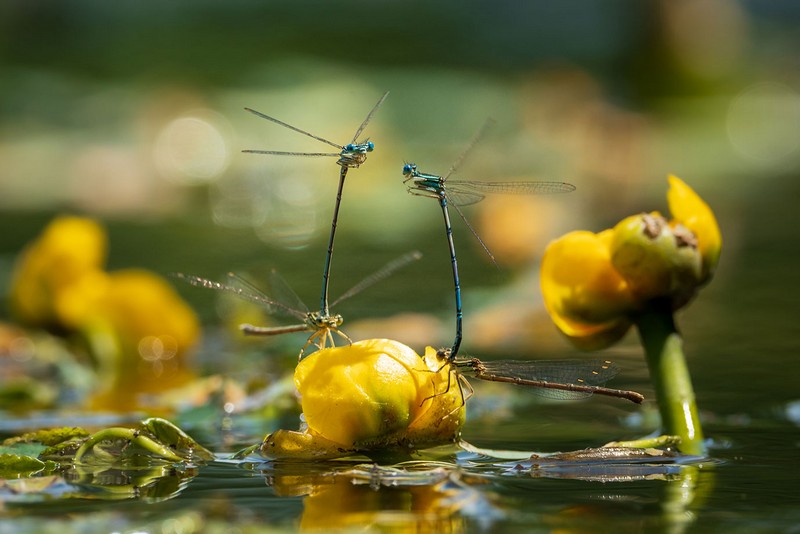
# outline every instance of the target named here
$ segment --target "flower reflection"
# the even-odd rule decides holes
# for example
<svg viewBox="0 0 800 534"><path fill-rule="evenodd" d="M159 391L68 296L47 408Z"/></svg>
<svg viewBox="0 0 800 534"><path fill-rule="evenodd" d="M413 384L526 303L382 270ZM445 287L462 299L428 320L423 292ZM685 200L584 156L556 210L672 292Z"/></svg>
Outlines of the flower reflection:
<svg viewBox="0 0 800 534"><path fill-rule="evenodd" d="M300 530L377 529L388 529L399 532L460 532L466 529L466 515L483 515L484 522L489 522L496 512L485 494L461 480L454 465L446 468L432 464L421 463L408 467L384 467L372 465L333 469L316 473L303 472L296 464L274 464L266 473L268 482L280 496L304 496L304 506L300 522Z"/></svg>

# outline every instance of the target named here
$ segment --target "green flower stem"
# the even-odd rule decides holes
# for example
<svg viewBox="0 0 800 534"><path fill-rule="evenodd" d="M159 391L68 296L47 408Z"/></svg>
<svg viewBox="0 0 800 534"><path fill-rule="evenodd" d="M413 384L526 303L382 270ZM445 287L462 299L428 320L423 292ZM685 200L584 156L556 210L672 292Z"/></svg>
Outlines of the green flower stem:
<svg viewBox="0 0 800 534"><path fill-rule="evenodd" d="M653 306L647 311L638 316L635 321L645 350L650 374L655 390L662 422L662 433L680 436L681 442L678 448L684 453L703 456L707 453L699 419L691 379L682 348L682 339L675 326L672 313L668 307Z"/></svg>

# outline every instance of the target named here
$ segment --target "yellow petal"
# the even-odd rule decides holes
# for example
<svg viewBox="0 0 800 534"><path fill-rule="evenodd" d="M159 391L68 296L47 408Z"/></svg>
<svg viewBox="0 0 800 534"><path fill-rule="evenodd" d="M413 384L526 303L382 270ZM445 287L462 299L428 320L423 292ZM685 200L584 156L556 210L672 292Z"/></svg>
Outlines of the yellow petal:
<svg viewBox="0 0 800 534"><path fill-rule="evenodd" d="M559 329L571 338L590 338L603 339L605 331L614 331L616 337L622 321L626 322L626 315L636 307L627 283L614 269L610 261L609 243L612 237L610 230L597 234L586 231L576 231L568 234L550 243L545 252L542 262L540 280L545 306Z"/></svg>
<svg viewBox="0 0 800 534"><path fill-rule="evenodd" d="M603 323L590 325L568 320L562 317L553 317L554 323L576 348L587 351L600 350L609 347L624 337L633 323L626 315L620 315L615 319Z"/></svg>
<svg viewBox="0 0 800 534"><path fill-rule="evenodd" d="M667 198L671 214L674 218L693 232L697 239L702 262L703 282L707 281L713 274L720 256L722 241L720 229L713 212L706 202L689 187L685 182L673 175L668 176L670 187L667 194Z"/></svg>
<svg viewBox="0 0 800 534"><path fill-rule="evenodd" d="M328 440L313 431L300 432L285 430L277 430L265 438L259 449L261 455L274 459L315 460L330 459L340 457L351 451L343 450L341 444Z"/></svg>
<svg viewBox="0 0 800 534"><path fill-rule="evenodd" d="M89 273L82 277L74 283L64 287L54 295L53 302L55 314L60 324L72 330L77 330L96 318L97 314L100 313L109 288L109 277L106 272L98 270Z"/></svg>

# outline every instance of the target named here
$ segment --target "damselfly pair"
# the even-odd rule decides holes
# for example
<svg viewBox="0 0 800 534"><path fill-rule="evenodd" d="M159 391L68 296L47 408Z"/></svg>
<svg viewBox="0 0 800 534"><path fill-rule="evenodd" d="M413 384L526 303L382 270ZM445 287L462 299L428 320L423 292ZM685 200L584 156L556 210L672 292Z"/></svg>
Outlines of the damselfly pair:
<svg viewBox="0 0 800 534"><path fill-rule="evenodd" d="M468 221L459 207L474 204L483 200L488 193L522 194L548 194L567 193L575 190L575 186L561 182L506 182L448 181L491 124L488 120L474 137L444 176L420 172L415 163L406 163L403 168L404 183L409 183L407 191L414 195L428 197L438 200L443 213L445 230L450 256L455 292L456 316L456 332L452 347L437 352L443 368L448 366L449 370L446 392L450 390L450 383L453 376L461 389L463 401L465 387L471 395L471 387L464 377L464 372L482 380L509 383L531 387L540 395L560 399L574 399L596 394L626 399L638 403L643 402L643 396L637 392L607 388L602 386L617 374L617 368L609 361L561 360L514 361L508 360L485 362L476 358L463 359L457 357L462 339L462 327L463 315L460 281L448 205L452 205L494 263L494 258L489 249Z"/></svg>
<svg viewBox="0 0 800 534"><path fill-rule="evenodd" d="M270 313L288 316L301 320L300 324L278 327L259 327L251 325L241 325L244 334L269 336L304 331L312 332L300 352L300 358L311 344L322 350L329 343L334 346L333 333L352 343L346 334L338 328L343 324L343 316L331 313L330 308L343 300L356 294L410 262L421 257L420 252L413 252L396 259L343 294L333 305L329 305L329 285L335 236L345 180L349 169L360 167L375 147L372 141L359 139L374 114L388 96L388 90L381 97L363 120L349 143L341 145L291 125L278 119L250 108L244 108L248 112L335 148L338 152L298 152L263 150L246 150L242 152L279 156L336 157L340 168L338 189L335 202L327 251L325 259L319 311L311 312L288 286L273 272L272 285L280 287L291 303L283 302L268 296L235 274L229 273L229 283L225 284L192 275L178 274L176 276L194 285L232 293L244 299L264 306Z"/></svg>
<svg viewBox="0 0 800 534"><path fill-rule="evenodd" d="M451 361L455 359L458 353L462 339L462 326L463 316L461 290L456 254L448 208L448 204L454 207L466 225L477 239L494 263L494 258L487 246L472 227L459 207L474 204L484 199L486 193L521 194L537 195L546 194L567 193L575 190L575 186L561 182L504 182L448 181L449 177L454 174L467 155L482 137L492 122L488 120L474 137L444 176L420 172L415 163L406 163L403 167L404 183L410 183L407 190L414 195L428 197L438 200L443 213L446 236L449 250L455 291L456 321L456 331L453 343L448 353Z"/></svg>

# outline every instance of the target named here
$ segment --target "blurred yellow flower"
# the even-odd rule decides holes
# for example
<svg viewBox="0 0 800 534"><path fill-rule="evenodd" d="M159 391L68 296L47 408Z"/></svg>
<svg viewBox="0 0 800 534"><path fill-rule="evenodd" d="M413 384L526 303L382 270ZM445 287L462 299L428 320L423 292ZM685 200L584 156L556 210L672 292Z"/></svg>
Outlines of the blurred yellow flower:
<svg viewBox="0 0 800 534"><path fill-rule="evenodd" d="M33 326L45 326L82 335L99 371L101 389L93 404L107 408L127 409L138 406L135 393L158 391L185 383L192 375L185 364L186 355L199 336L199 323L194 313L165 280L155 274L142 270L127 270L108 273L103 270L107 246L106 232L98 223L90 219L77 217L59 217L50 223L39 238L28 246L18 260L12 281L10 300L12 312L21 323Z"/></svg>
<svg viewBox="0 0 800 534"><path fill-rule="evenodd" d="M37 240L28 245L17 260L12 278L10 296L10 308L15 317L24 323L36 326L56 326L64 324L55 306L61 292L73 285L81 282L84 277L99 272L105 261L107 242L104 230L93 220L79 217L65 216L52 221Z"/></svg>
<svg viewBox="0 0 800 534"><path fill-rule="evenodd" d="M93 401L96 406L112 406L118 409L130 409L141 405L135 394L161 391L183 385L193 378L186 361L187 353L199 337L200 327L195 314L168 283L160 277L147 271L130 269L107 274L106 291L82 326L82 333L91 341L98 341L102 346L95 349L104 386Z"/></svg>
<svg viewBox="0 0 800 534"><path fill-rule="evenodd" d="M550 243L544 254L541 270L541 286L546 307L558 328L580 348L597 349L611 345L623 336L632 324L632 316L655 300L668 301L673 310L684 306L710 278L717 264L721 247L721 235L713 213L705 202L680 179L670 175L669 206L674 218L670 222L656 212L628 217L611 229L596 234L585 231L572 232Z"/></svg>
<svg viewBox="0 0 800 534"><path fill-rule="evenodd" d="M455 440L459 435L465 416L464 400L454 371L438 358L434 349L428 346L424 359L402 343L383 339L372 339L316 352L301 361L295 370L295 384L302 397L302 407L308 427L305 432L278 431L267 437L261 450L266 456L288 458L314 458L340 456L352 452L397 447L422 448Z"/></svg>

